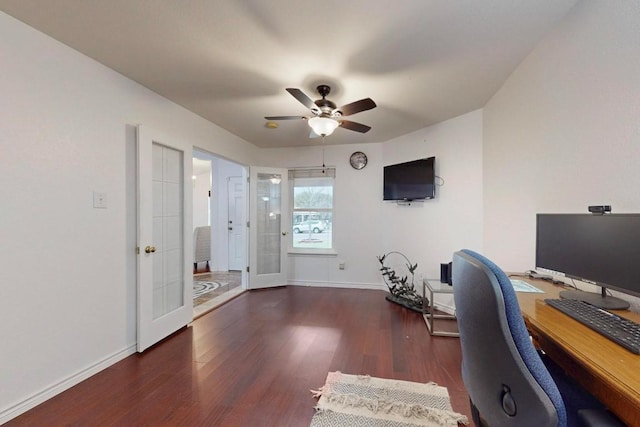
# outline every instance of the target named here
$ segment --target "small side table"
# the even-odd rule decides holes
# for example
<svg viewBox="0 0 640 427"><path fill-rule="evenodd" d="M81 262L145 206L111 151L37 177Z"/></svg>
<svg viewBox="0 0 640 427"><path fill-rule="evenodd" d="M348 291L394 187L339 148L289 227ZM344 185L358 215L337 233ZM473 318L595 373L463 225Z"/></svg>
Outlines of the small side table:
<svg viewBox="0 0 640 427"><path fill-rule="evenodd" d="M453 287L446 283L442 283L437 279L432 279L430 280L425 278L423 281L423 295L426 296L427 289L429 293L429 301L428 306L425 300L423 302L423 317L431 336L459 337L459 332L452 332L439 330L435 330L434 325L434 319L445 320L451 320L456 321L457 319L455 315L447 314L434 314L434 294L453 294Z"/></svg>

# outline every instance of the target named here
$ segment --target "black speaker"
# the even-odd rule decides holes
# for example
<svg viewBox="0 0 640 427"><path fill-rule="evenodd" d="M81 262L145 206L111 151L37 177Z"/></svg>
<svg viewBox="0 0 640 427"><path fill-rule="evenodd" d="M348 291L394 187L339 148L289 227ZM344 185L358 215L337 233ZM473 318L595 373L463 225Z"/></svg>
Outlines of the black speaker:
<svg viewBox="0 0 640 427"><path fill-rule="evenodd" d="M440 282L443 283L448 283L450 286L452 283L451 275L452 273L452 264L451 262L449 263L441 263L440 272Z"/></svg>

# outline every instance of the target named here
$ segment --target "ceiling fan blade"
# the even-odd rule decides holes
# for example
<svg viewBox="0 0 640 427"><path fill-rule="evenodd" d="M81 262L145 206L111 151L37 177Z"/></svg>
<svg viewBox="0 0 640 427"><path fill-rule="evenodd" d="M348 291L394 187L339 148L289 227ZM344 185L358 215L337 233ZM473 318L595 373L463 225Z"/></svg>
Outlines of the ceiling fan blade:
<svg viewBox="0 0 640 427"><path fill-rule="evenodd" d="M374 108L378 105L370 98L366 98L343 106L337 109L337 110L341 112L342 116L347 116Z"/></svg>
<svg viewBox="0 0 640 427"><path fill-rule="evenodd" d="M290 93L293 96L301 103L308 108L311 109L315 106L314 102L305 94L300 90L295 88L286 88L286 91Z"/></svg>
<svg viewBox="0 0 640 427"><path fill-rule="evenodd" d="M307 119L307 117L303 116L268 116L270 117L265 117L266 120L294 120Z"/></svg>
<svg viewBox="0 0 640 427"><path fill-rule="evenodd" d="M368 132L371 128L372 127L359 123L345 120L341 120L340 122L340 126L346 129L362 133Z"/></svg>

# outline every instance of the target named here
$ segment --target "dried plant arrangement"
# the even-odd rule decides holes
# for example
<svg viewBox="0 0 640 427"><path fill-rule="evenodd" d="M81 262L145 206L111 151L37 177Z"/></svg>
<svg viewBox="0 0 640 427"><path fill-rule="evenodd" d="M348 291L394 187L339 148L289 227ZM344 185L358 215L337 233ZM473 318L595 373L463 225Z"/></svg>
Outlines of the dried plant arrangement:
<svg viewBox="0 0 640 427"><path fill-rule="evenodd" d="M381 265L380 271L383 277L383 279L389 290L390 294L386 296L387 300L401 305L414 311L423 312L423 307L428 306L428 299L418 294L414 284L415 274L418 264L413 264L402 252L393 251L376 257ZM394 269L387 265L390 259L395 257L401 257L408 272L408 274L401 276Z"/></svg>

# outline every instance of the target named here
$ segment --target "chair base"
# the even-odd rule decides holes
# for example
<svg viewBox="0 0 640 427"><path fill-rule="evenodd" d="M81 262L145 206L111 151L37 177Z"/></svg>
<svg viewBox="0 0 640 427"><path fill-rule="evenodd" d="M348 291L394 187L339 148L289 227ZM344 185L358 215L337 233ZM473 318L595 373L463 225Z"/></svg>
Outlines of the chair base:
<svg viewBox="0 0 640 427"><path fill-rule="evenodd" d="M556 384L563 398L567 412L568 420L568 427L625 427L625 425L609 412L603 404L590 394L571 377L566 374L560 367L545 354L541 354L542 360Z"/></svg>
<svg viewBox="0 0 640 427"><path fill-rule="evenodd" d="M626 425L616 418L614 415L607 411L591 410L578 410L578 417L580 421L580 425L584 427L626 427Z"/></svg>
<svg viewBox="0 0 640 427"><path fill-rule="evenodd" d="M476 427L486 427L486 423L481 418L478 410L471 399L469 399L472 417L473 422Z"/></svg>

